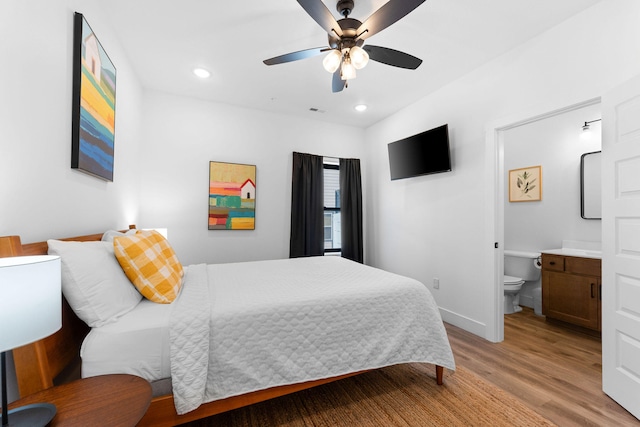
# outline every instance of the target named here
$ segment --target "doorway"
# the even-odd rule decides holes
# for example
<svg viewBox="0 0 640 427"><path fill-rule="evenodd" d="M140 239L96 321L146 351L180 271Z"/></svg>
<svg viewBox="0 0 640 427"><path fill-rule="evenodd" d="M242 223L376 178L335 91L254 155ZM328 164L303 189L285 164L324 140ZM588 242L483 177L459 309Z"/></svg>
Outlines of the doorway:
<svg viewBox="0 0 640 427"><path fill-rule="evenodd" d="M583 154L601 150L601 133L600 122L593 123L588 132L582 132L584 122L601 118L600 104L594 104L562 113L504 131L504 179L508 179L509 171L525 168L539 167L540 175L531 182L532 191L516 201L511 201L505 191L504 216L504 249L536 253L546 249L555 249L584 242L601 246L601 220L584 219L581 215L581 186L580 167ZM524 284L519 294L520 305L534 309L536 300L541 305L539 293L541 283L540 279ZM539 190L540 200L525 197L535 190Z"/></svg>
<svg viewBox="0 0 640 427"><path fill-rule="evenodd" d="M586 114L591 114L599 108L600 99L596 98L584 102L557 109L550 109L545 112L533 112L492 124L487 127L487 144L488 162L493 164L489 170L490 178L495 184L495 194L491 195L494 205L494 227L493 234L497 250L493 250L494 281L493 328L488 330L488 340L496 342L504 341L503 274L503 257L505 248L525 251L536 251L561 246L562 240L578 234L579 226L573 226L576 230L569 232L565 238L558 238L557 234L541 233L541 237L522 230L513 235L505 236L505 220L511 228L511 218L505 214L505 209L514 207L515 214L525 215L527 221L537 221L541 218L543 227L545 216L553 215L553 200L558 197L556 191L564 169L572 167L562 162L565 155L569 163L577 161L579 166L580 156L575 159L569 158L570 154L564 152L545 153L553 148L552 141L537 141L535 135L527 135L529 131L544 128L546 119L555 126L563 122L563 116L567 117L564 128L570 127L567 123L575 120L575 144L579 144L581 121L593 120L580 114L580 110L584 110ZM542 200L528 203L518 203L514 206L508 206L506 173L520 162L522 167L541 165L543 183ZM579 198L579 167L574 171L575 193L571 198ZM520 140L524 140L516 153L507 153L508 145ZM525 305L533 304L532 289L525 289L524 298ZM586 221L580 217L580 206L578 201L573 210L577 212L577 218L570 222ZM572 135L566 135L566 128L560 139L571 139ZM540 138L550 139L548 135L540 134ZM545 162L550 170L545 173ZM545 187L550 194L545 198Z"/></svg>

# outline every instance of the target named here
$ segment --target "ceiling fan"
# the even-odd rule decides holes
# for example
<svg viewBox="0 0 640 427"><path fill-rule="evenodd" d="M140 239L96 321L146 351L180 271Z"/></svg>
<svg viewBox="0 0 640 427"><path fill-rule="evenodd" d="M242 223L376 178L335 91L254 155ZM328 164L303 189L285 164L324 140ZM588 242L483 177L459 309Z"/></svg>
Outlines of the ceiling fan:
<svg viewBox="0 0 640 427"><path fill-rule="evenodd" d="M407 69L415 69L422 63L421 59L400 51L383 47L364 44L365 40L396 22L422 4L426 0L390 0L377 10L364 22L349 17L354 7L354 0L338 0L336 8L344 18L336 20L321 0L297 0L302 7L328 34L328 47L318 47L290 53L271 58L263 61L266 65L275 65L304 59L319 55L325 52L329 52L323 61L324 68L329 72L333 73L332 88L333 93L342 91L347 85L348 80L356 78L356 69L361 69L366 65L369 59L389 65Z"/></svg>

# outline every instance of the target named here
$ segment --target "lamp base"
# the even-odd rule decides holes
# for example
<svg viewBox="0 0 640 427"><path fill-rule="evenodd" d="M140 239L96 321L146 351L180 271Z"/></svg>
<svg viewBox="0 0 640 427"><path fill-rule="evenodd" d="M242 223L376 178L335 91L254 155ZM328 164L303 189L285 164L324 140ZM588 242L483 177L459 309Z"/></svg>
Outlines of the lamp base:
<svg viewBox="0 0 640 427"><path fill-rule="evenodd" d="M9 421L8 427L21 427L25 426L32 427L44 427L53 419L56 414L56 409L55 405L47 403L38 403L23 406L9 411L8 412L7 420ZM5 419L3 421L0 416L0 425L5 426Z"/></svg>

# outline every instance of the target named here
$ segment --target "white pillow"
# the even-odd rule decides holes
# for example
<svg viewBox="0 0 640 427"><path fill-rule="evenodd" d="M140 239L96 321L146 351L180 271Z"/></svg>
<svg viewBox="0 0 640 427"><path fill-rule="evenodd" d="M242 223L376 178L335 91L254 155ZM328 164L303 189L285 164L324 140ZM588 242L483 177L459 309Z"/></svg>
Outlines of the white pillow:
<svg viewBox="0 0 640 427"><path fill-rule="evenodd" d="M109 230L104 233L101 239L104 243L104 241L109 242L113 242L113 241L115 237L119 237L127 235L135 235L137 231L136 229L130 229L124 233L116 230Z"/></svg>
<svg viewBox="0 0 640 427"><path fill-rule="evenodd" d="M48 254L61 256L62 291L69 304L78 317L91 327L99 327L113 322L126 313L132 310L141 300L142 296L131 283L124 273L115 257L112 243L96 241L86 242L76 242L48 240Z"/></svg>

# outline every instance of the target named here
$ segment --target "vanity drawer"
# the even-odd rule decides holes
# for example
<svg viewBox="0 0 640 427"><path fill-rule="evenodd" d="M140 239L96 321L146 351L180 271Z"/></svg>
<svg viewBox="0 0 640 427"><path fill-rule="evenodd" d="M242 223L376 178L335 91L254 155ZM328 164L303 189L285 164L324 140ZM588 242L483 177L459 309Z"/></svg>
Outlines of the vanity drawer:
<svg viewBox="0 0 640 427"><path fill-rule="evenodd" d="M575 257L565 257L565 271L569 273L594 276L601 277L601 261L602 260L598 259Z"/></svg>
<svg viewBox="0 0 640 427"><path fill-rule="evenodd" d="M542 254L542 267L544 270L561 271L565 271L565 257L558 255Z"/></svg>

